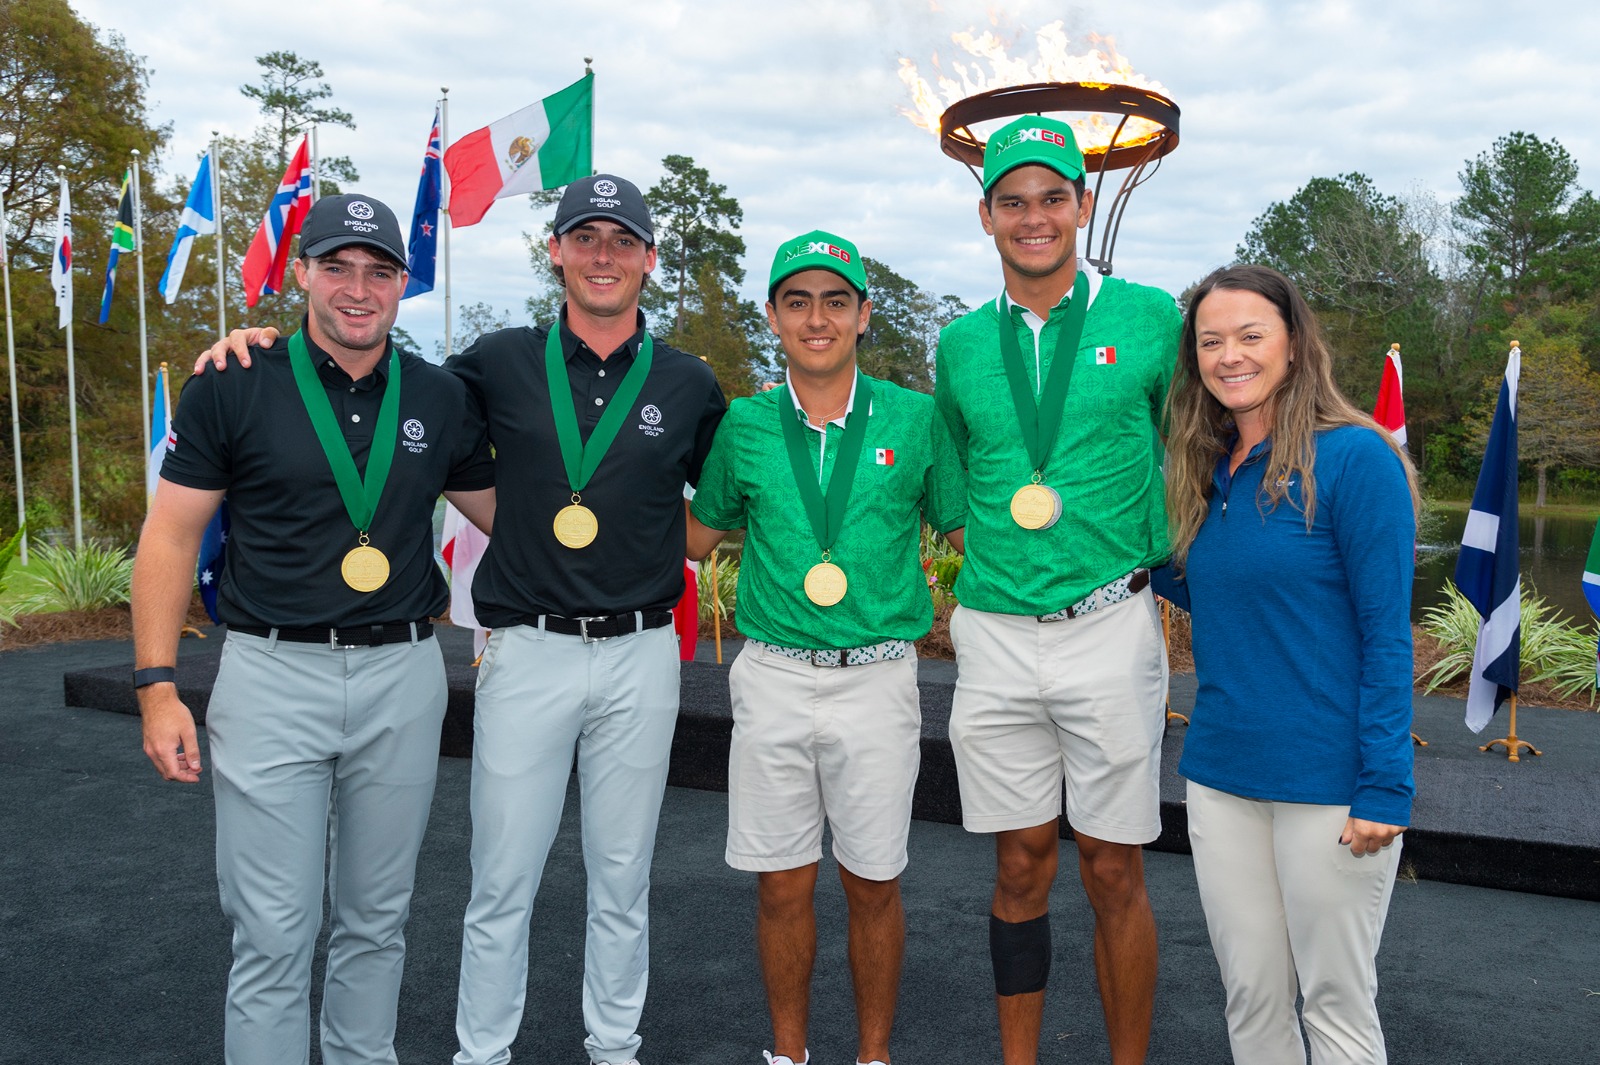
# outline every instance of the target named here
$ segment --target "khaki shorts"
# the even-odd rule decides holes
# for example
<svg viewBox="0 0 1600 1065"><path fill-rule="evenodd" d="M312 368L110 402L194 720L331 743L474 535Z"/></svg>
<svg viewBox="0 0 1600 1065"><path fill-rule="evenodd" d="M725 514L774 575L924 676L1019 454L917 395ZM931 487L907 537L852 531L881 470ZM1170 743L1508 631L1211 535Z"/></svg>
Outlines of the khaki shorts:
<svg viewBox="0 0 1600 1065"><path fill-rule="evenodd" d="M759 872L798 868L820 861L824 818L833 832L833 855L845 869L867 880L893 880L905 868L913 792L920 764L921 719L915 654L902 659L848 667L819 667L782 656L753 641L742 650L729 672L734 725L729 764L729 824L726 859L733 868Z"/></svg>
<svg viewBox="0 0 1600 1065"><path fill-rule="evenodd" d="M1167 681L1165 648L1153 595L1147 588L1131 598L1079 617L1055 622L957 608L950 624L959 669L949 727L967 830L995 832L1038 826L1060 815L1064 780L1067 819L1074 831L1109 842L1143 845L1160 835L1159 773Z"/></svg>

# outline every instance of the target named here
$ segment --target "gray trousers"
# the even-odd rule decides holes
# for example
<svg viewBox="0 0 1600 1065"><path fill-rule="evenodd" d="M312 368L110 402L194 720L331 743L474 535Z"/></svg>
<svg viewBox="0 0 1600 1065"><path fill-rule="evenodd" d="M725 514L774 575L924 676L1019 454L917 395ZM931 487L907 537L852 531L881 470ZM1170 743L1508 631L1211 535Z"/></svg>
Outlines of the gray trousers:
<svg viewBox="0 0 1600 1065"><path fill-rule="evenodd" d="M530 919L547 854L558 829L576 748L582 813L582 839L588 891L583 1008L590 1061L623 1063L635 1058L641 1042L637 1032L648 980L648 877L680 696L677 642L671 626L593 642L524 625L494 630L480 666L476 698L471 792L473 885L465 920L457 1017L458 1065L504 1065L522 1020L529 972Z"/></svg>
<svg viewBox="0 0 1600 1065"><path fill-rule="evenodd" d="M320 929L326 869L331 921L321 1020L322 1060L329 1065L396 1062L393 1041L416 859L429 813L437 771L439 735L448 692L438 641L344 650L229 633L206 719L216 806L216 864L222 907L233 925L233 954L225 1016L225 1059L228 1065L292 1065L309 1062L309 996L313 950Z"/></svg>

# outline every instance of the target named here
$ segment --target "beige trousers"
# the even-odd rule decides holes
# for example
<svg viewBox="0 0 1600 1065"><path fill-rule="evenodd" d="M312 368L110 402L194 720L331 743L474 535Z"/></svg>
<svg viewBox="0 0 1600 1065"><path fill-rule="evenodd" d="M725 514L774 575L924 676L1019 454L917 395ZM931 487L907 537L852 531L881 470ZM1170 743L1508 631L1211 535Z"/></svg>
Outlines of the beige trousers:
<svg viewBox="0 0 1600 1065"><path fill-rule="evenodd" d="M1375 855L1358 857L1338 841L1348 816L1348 807L1251 800L1192 783L1188 784L1188 816L1195 871L1208 928L1227 994L1227 1021L1235 1065L1282 1065L1305 1062L1309 1042L1312 1065L1380 1065L1388 1061L1376 1005L1377 979L1375 961L1402 848L1398 841ZM1297 990L1305 1000L1296 1016Z"/></svg>

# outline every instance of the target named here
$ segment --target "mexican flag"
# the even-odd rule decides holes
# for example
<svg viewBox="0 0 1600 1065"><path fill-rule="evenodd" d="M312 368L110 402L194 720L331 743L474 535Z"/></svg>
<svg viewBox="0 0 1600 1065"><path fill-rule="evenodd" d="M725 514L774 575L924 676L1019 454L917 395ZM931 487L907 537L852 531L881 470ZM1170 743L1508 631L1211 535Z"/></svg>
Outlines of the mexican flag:
<svg viewBox="0 0 1600 1065"><path fill-rule="evenodd" d="M592 156L594 75L590 73L557 93L463 137L444 151L444 164L450 180L450 221L455 228L477 224L495 199L559 187L593 172Z"/></svg>

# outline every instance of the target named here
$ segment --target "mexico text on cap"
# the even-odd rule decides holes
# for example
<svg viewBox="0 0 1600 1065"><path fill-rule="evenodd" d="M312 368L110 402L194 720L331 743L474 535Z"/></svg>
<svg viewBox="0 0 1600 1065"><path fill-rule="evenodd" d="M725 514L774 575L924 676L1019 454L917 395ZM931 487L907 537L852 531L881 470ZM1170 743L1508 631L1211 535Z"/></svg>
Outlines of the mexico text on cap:
<svg viewBox="0 0 1600 1065"><path fill-rule="evenodd" d="M1062 121L1038 115L1028 115L1015 120L993 134L987 142L984 154L983 188L986 194L1003 175L1020 166L1034 164L1048 167L1070 180L1082 177L1085 172L1084 160L1071 127Z"/></svg>
<svg viewBox="0 0 1600 1065"><path fill-rule="evenodd" d="M824 231L817 230L789 240L780 246L775 256L769 278L769 296L782 280L798 272L815 269L828 270L842 277L865 298L869 297L866 273L856 246L846 239Z"/></svg>

